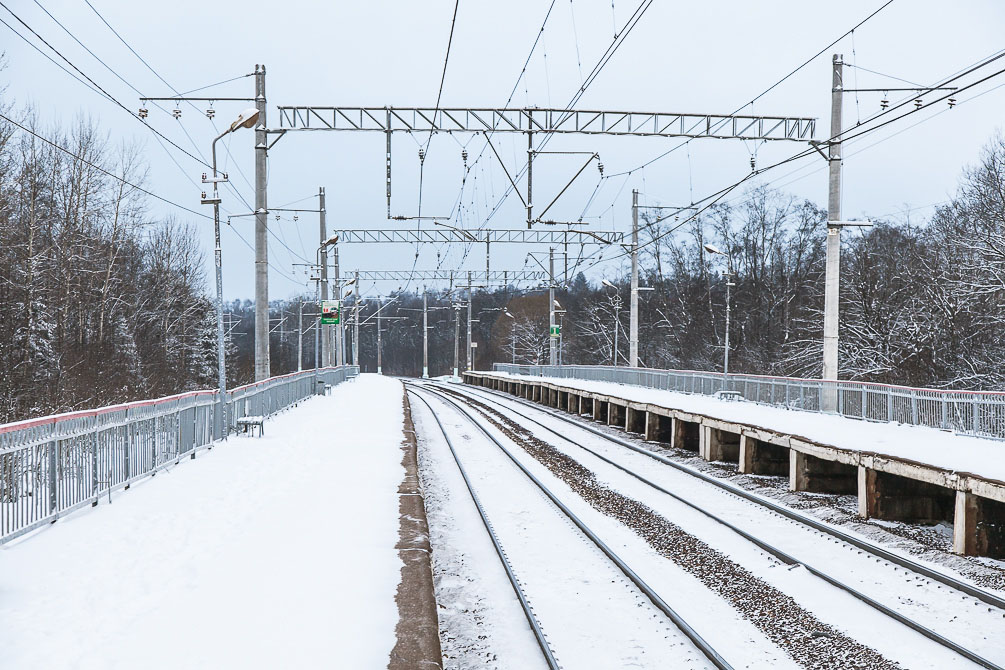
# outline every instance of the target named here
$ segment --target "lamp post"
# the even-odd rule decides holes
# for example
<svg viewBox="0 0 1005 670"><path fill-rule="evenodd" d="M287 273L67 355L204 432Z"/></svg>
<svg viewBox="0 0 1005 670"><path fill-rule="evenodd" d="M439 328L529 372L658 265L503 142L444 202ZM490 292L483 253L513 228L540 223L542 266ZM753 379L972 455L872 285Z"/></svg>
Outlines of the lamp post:
<svg viewBox="0 0 1005 670"><path fill-rule="evenodd" d="M516 331L515 316L506 309L505 308L503 314L512 320L511 327L511 363L515 365L516 361Z"/></svg>
<svg viewBox="0 0 1005 670"><path fill-rule="evenodd" d="M724 354L723 373L727 375L729 371L730 335L730 316L731 312L730 289L734 285L733 280L734 276L731 264L731 256L710 244L705 244L704 248L708 253L718 255L726 256L727 262L727 271L723 273L726 283L725 329L724 346Z"/></svg>
<svg viewBox="0 0 1005 670"><path fill-rule="evenodd" d="M314 367L315 389L316 393L318 381L317 376L319 368L319 356L322 344L321 329L322 308L320 291L321 283L323 279L319 270L318 281L316 287L317 315L315 339L315 363ZM322 253L330 246L337 243L339 235L335 234L323 242L316 250L317 265L319 269L322 267L321 257Z"/></svg>
<svg viewBox="0 0 1005 670"><path fill-rule="evenodd" d="M224 435L225 425L226 397L225 339L223 317L222 261L218 183L227 180L226 176L218 177L216 154L216 143L224 136L240 128L252 128L259 117L259 109L250 108L243 111L227 129L213 140L211 149L212 157L212 178L203 177L203 183L212 183L212 198L206 198L206 194L202 193L202 204L212 204L214 208L215 261L217 312L218 393L216 410L214 414L214 439L221 439ZM196 457L194 449L190 458Z"/></svg>

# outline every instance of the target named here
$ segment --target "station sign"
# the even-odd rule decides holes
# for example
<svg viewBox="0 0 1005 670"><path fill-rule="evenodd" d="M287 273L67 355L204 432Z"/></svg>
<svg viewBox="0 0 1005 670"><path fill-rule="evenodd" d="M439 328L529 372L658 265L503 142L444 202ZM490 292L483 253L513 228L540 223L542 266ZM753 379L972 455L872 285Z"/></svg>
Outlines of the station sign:
<svg viewBox="0 0 1005 670"><path fill-rule="evenodd" d="M550 328L550 337L555 338L559 338L561 335L561 325L551 325Z"/></svg>
<svg viewBox="0 0 1005 670"><path fill-rule="evenodd" d="M322 308L321 323L324 325L338 325L340 321L340 300L326 300L322 302Z"/></svg>

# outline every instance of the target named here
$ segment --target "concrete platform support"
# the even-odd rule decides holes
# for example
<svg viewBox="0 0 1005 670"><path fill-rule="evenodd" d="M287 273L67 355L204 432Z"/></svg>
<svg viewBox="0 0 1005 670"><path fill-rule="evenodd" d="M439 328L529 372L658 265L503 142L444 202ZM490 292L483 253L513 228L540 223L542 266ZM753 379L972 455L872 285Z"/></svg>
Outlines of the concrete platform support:
<svg viewBox="0 0 1005 670"><path fill-rule="evenodd" d="M726 461L739 462L740 435L707 426L702 426L701 441L699 452L703 459L710 461Z"/></svg>
<svg viewBox="0 0 1005 670"><path fill-rule="evenodd" d="M644 434L646 430L646 412L643 410L637 410L627 406L625 411L626 415L625 428L626 432Z"/></svg>
<svg viewBox="0 0 1005 670"><path fill-rule="evenodd" d="M672 443L673 439L673 418L653 412L647 410L646 414L645 431L645 440L655 442Z"/></svg>
<svg viewBox="0 0 1005 670"><path fill-rule="evenodd" d="M609 401L608 406L608 417L607 421L609 426L610 425L624 428L626 417L626 407L623 405L619 405Z"/></svg>
<svg viewBox="0 0 1005 670"><path fill-rule="evenodd" d="M956 493L950 489L933 484L859 466L858 481L859 515L865 518L874 518L919 523L953 522L956 509Z"/></svg>
<svg viewBox="0 0 1005 670"><path fill-rule="evenodd" d="M593 420L606 423L608 422L609 406L608 402L595 399L593 403Z"/></svg>
<svg viewBox="0 0 1005 670"><path fill-rule="evenodd" d="M859 490L859 469L853 465L848 465L815 457L790 448L789 453L789 490L794 491L803 491L819 493L852 494Z"/></svg>
<svg viewBox="0 0 1005 670"><path fill-rule="evenodd" d="M1005 503L980 497L963 491L957 491L955 501L953 551L958 554L986 556L1000 559L1005 558Z"/></svg>
<svg viewBox="0 0 1005 670"><path fill-rule="evenodd" d="M580 400L580 396L573 393L568 393L567 412L578 415L579 414Z"/></svg>
<svg viewBox="0 0 1005 670"><path fill-rule="evenodd" d="M700 453L701 435L701 427L699 423L679 419L675 417L672 421L672 438L671 446L691 451Z"/></svg>
<svg viewBox="0 0 1005 670"><path fill-rule="evenodd" d="M580 400L580 409L579 414L584 415L593 416L594 406L594 402L592 398L587 397L583 396Z"/></svg>
<svg viewBox="0 0 1005 670"><path fill-rule="evenodd" d="M782 446L762 441L750 436L741 434L739 447L738 468L739 473L763 475L788 475L790 468L788 449Z"/></svg>
<svg viewBox="0 0 1005 670"><path fill-rule="evenodd" d="M568 407L568 399L569 393L565 391L558 391L556 401L555 407L559 409L564 410Z"/></svg>

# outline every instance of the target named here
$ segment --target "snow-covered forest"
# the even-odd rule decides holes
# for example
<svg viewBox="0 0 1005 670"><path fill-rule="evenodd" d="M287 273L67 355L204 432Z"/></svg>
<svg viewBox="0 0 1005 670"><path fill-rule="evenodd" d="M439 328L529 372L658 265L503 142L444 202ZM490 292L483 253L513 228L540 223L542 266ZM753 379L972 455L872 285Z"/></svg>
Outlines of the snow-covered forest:
<svg viewBox="0 0 1005 670"><path fill-rule="evenodd" d="M843 236L841 302L841 377L849 379L962 389L1004 389L1005 379L1000 363L1005 357L1005 138L993 137L972 166L963 170L956 195L923 221L904 216L874 218L874 228L848 229ZM644 366L721 371L725 320L725 272L733 272L730 371L816 377L821 368L825 209L764 186L750 190L734 202L715 206L698 219L663 237L678 222L673 219L642 228L642 284L656 290L640 292L640 358ZM607 276L617 291L577 276L557 296L564 309L563 363L600 364L613 362L614 324L619 323L619 364L627 362L629 287L625 261ZM476 367L511 360L514 329L518 363L547 362L547 297L541 292L522 296L502 289L475 294ZM414 375L421 367L421 335L415 311L402 311L410 320L388 323L384 339L384 371ZM452 364L452 324L441 323L431 346L431 373L444 374ZM364 366L373 369L373 328L361 335ZM400 295L398 305L413 310L421 305L421 296ZM710 255L703 245L712 244L727 255ZM497 310L507 303L514 320Z"/></svg>
<svg viewBox="0 0 1005 670"><path fill-rule="evenodd" d="M17 115L39 133L71 149L82 161L0 123L0 421L215 386L215 314L205 279L206 261L190 223L151 215L145 195L88 165L94 164L133 183L143 184L145 167L138 147L111 144L96 124L81 117L67 127L41 125L30 108ZM1004 389L1005 377L999 364L1005 357L1005 139L996 135L962 175L956 195L923 221L903 216L876 218L874 228L846 230L842 253L841 374L843 378L951 388ZM725 272L732 272L731 371L811 377L820 375L825 211L813 203L761 185L681 226L675 218L642 226L642 284L655 290L640 292L640 358L644 366L721 370L725 329ZM556 294L563 307L563 363L608 364L614 360L614 332L618 329L618 363L625 364L628 350L628 265L625 258L584 276L573 262L569 285ZM474 293L476 368L495 361L546 362L548 348L546 291L519 291L509 287ZM384 321L383 368L388 374L421 374L421 297L414 285L383 312L403 319ZM313 322L309 294L273 302L272 368L276 375L296 370L298 303L304 302L304 328ZM228 303L228 381L231 386L250 381L253 369L253 304L248 300ZM447 374L452 369L454 326L450 295L430 293L430 373ZM376 334L373 319L361 330L361 362L365 371L376 369ZM313 333L304 335L303 368L313 366ZM464 368L464 309L461 313L461 364ZM598 283L604 270L614 289ZM375 301L369 300L362 314L373 314ZM708 243L726 254L706 253Z"/></svg>
<svg viewBox="0 0 1005 670"><path fill-rule="evenodd" d="M13 110L13 115L42 136L70 149L81 161L5 123L0 123L0 402L0 422L213 386L215 375L215 314L204 283L204 257L190 224L151 215L145 195L87 164L94 164L133 183L143 185L146 170L138 147L111 144L96 123L81 117L64 127L44 125L32 109Z"/></svg>

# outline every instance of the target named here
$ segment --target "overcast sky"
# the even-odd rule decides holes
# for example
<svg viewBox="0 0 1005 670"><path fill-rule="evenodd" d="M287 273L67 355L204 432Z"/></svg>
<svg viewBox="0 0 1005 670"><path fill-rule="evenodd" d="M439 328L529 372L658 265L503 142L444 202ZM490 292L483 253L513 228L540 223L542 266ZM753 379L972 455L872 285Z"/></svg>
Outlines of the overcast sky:
<svg viewBox="0 0 1005 670"><path fill-rule="evenodd" d="M277 105L434 106L439 89L454 0L268 3L180 0L164 4L90 0L113 28L176 90L185 91L252 72L256 63L266 64L269 127L278 127ZM682 3L656 0L579 102L578 109L728 114L744 104L885 3L881 0ZM818 117L817 139L827 137L832 51L859 66L846 71L846 87L871 88L909 86L866 69L926 86L1001 50L1005 5L992 1L898 0L743 112ZM960 94L956 109L940 104L852 142L845 148L844 218L909 215L920 221L954 192L961 172L1000 127L1005 100L1004 75ZM602 180L591 165L549 212L562 221L585 216L592 230L629 229L631 189L640 189L645 204L688 204L749 174L752 150L760 167L800 152L806 144L697 140L642 170ZM318 186L326 187L329 228L400 228L407 224L385 220L384 136L379 133L289 133L270 151L268 205L316 208ZM146 188L199 211L201 165L175 149L169 154L136 119L71 78L0 24L0 45L8 65L0 75L8 100L35 105L44 121L70 124L78 114L96 120L112 142L138 141L150 167ZM551 2L546 0L460 0L441 103L445 107L502 106L512 91ZM511 196L487 225L484 217L503 193L506 176L487 154L470 174L459 204L465 142L472 162L484 143L476 137L394 135L393 215L415 215L418 207L419 146L430 140L423 175L422 214L441 216L454 212L453 225L525 228L520 200ZM557 0L542 37L510 106L565 107L639 2L634 0ZM39 0L40 4L120 76L149 97L172 92L127 49L83 0ZM317 214L269 216L270 298L283 298L308 289L304 269L292 265L315 258L318 236ZM410 247L342 245L342 269L484 269L484 250L460 248ZM69 37L34 0L4 1L12 11L129 109L139 108L138 95ZM551 142L549 150L598 151L608 176L630 170L680 143L680 139L566 136ZM231 137L221 160L235 189L222 191L224 212L241 215L254 201L253 133L244 129ZM242 217L223 229L225 297L253 297L253 254L241 239L253 242L253 218ZM151 106L148 122L187 150L208 155L215 129L203 114L184 104L181 120ZM825 161L812 157L766 173L761 181L826 206ZM549 202L579 166L576 156L541 156L534 164L535 203ZM153 201L151 212L197 223L206 253L207 277L212 278L212 223ZM882 94L865 93L845 99L846 128L878 111ZM496 145L512 173L526 157L526 137L498 135ZM527 269L526 248L493 249L492 269ZM243 78L197 95L253 96L254 78ZM222 127L248 104L216 102L217 123ZM591 278L620 274L622 260L591 266ZM10 13L0 8L0 17L45 49ZM396 289L398 284L363 287L372 294ZM1004 67L999 60L980 74L990 74Z"/></svg>

